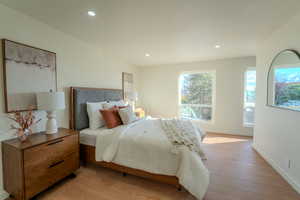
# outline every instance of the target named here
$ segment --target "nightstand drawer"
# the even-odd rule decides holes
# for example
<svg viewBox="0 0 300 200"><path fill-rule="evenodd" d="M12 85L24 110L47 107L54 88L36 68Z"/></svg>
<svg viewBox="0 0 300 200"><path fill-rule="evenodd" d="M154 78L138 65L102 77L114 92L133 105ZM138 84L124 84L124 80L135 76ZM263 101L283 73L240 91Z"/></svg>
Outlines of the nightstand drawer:
<svg viewBox="0 0 300 200"><path fill-rule="evenodd" d="M35 168L31 168L25 169L25 188L26 194L25 192L26 199L28 199L34 196L39 193L39 192L44 190L59 180L70 174L72 172L76 170L79 166L79 152L76 152L66 157L56 161L50 164L42 164L39 166Z"/></svg>
<svg viewBox="0 0 300 200"><path fill-rule="evenodd" d="M68 155L79 151L79 146L78 135L74 135L66 137L57 139L44 144L33 147L25 150L24 153L24 166L25 170L28 168L34 168L44 163L45 165L50 164L57 161L58 160L60 160Z"/></svg>

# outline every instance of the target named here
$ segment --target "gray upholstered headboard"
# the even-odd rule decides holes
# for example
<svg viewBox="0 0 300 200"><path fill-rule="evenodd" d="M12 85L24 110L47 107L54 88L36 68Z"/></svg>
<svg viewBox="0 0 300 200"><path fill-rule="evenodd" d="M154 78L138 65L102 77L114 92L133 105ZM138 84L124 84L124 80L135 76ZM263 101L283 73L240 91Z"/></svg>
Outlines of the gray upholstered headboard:
<svg viewBox="0 0 300 200"><path fill-rule="evenodd" d="M116 89L109 89L91 88L75 87L71 87L70 92L70 98L71 102L70 107L70 127L73 129L77 130L81 130L89 127L89 122L86 103L89 102L115 101L117 101L123 99L123 95L122 90Z"/></svg>

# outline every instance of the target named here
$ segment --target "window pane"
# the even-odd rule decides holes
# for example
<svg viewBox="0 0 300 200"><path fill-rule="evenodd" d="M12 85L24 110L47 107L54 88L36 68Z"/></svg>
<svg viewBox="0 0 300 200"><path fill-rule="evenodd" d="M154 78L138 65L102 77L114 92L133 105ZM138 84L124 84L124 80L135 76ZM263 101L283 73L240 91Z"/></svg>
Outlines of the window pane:
<svg viewBox="0 0 300 200"><path fill-rule="evenodd" d="M181 99L181 103L184 104L199 104L212 105L212 83L213 77L212 73L200 73L198 74L188 74L182 75Z"/></svg>
<svg viewBox="0 0 300 200"><path fill-rule="evenodd" d="M276 68L275 71L275 105L292 109L300 110L300 68Z"/></svg>
<svg viewBox="0 0 300 200"><path fill-rule="evenodd" d="M256 96L256 71L247 71L246 74L246 89L245 98L246 103L251 104L255 104Z"/></svg>
<svg viewBox="0 0 300 200"><path fill-rule="evenodd" d="M256 92L256 71L252 70L248 70L246 73L245 78L245 82L244 101L244 125L251 125L251 127L254 123L255 108Z"/></svg>
<svg viewBox="0 0 300 200"><path fill-rule="evenodd" d="M213 82L214 72L204 72L206 73L185 74L180 76L180 90L181 94L180 105L180 117L185 118L193 119L210 120L212 119L212 113L213 91L212 93L213 86Z"/></svg>
<svg viewBox="0 0 300 200"><path fill-rule="evenodd" d="M181 111L181 116L182 118L191 119L211 120L212 118L212 107L207 106L193 105L186 105L182 104L180 107Z"/></svg>

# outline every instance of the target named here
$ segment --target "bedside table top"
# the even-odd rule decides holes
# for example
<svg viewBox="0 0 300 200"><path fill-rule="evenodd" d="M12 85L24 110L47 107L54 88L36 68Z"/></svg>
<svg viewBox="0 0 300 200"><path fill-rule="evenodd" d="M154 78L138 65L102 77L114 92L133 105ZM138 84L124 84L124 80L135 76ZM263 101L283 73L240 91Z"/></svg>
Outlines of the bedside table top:
<svg viewBox="0 0 300 200"><path fill-rule="evenodd" d="M78 134L78 132L70 129L63 128L59 128L58 131L58 133L52 134L45 134L45 132L43 132L35 133L29 136L25 142L21 142L18 138L11 139L3 141L2 140L2 144L6 144L18 149L22 150L25 149L51 141L62 138L67 136L74 135Z"/></svg>

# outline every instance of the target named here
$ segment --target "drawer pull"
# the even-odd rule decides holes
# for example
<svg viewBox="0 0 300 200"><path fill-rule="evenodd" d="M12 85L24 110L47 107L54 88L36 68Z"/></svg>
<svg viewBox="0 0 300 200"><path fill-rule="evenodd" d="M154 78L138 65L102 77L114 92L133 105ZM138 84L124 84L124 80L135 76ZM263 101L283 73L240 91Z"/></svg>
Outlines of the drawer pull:
<svg viewBox="0 0 300 200"><path fill-rule="evenodd" d="M61 139L54 142L46 144L48 145L48 146L56 144L64 141L65 140Z"/></svg>
<svg viewBox="0 0 300 200"><path fill-rule="evenodd" d="M64 160L60 160L62 161L59 161L55 163L50 165L48 168L52 168L64 162Z"/></svg>

